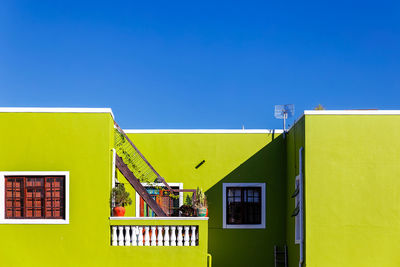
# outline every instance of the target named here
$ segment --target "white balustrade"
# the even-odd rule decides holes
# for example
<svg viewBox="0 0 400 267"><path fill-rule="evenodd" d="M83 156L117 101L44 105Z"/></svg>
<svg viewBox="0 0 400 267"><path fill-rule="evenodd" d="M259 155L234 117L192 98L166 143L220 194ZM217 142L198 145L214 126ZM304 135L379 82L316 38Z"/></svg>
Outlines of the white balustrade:
<svg viewBox="0 0 400 267"><path fill-rule="evenodd" d="M198 246L198 226L182 226L178 225L168 226L148 226L120 225L118 226L111 226L111 245L114 246Z"/></svg>
<svg viewBox="0 0 400 267"><path fill-rule="evenodd" d="M118 226L119 235L118 236L118 246L124 246L124 239L123 226Z"/></svg>
<svg viewBox="0 0 400 267"><path fill-rule="evenodd" d="M191 241L190 245L192 246L196 246L196 228L198 227L194 226L191 226L192 233L191 237Z"/></svg>
<svg viewBox="0 0 400 267"><path fill-rule="evenodd" d="M117 226L113 226L112 229L112 246L117 246L118 244L118 239L117 230Z"/></svg>
<svg viewBox="0 0 400 267"><path fill-rule="evenodd" d="M150 246L150 239L149 230L149 226L145 226L145 246Z"/></svg>
<svg viewBox="0 0 400 267"><path fill-rule="evenodd" d="M151 246L155 246L157 245L156 232L156 228L157 227L153 226L151 228Z"/></svg>
<svg viewBox="0 0 400 267"><path fill-rule="evenodd" d="M184 229L185 230L184 235L184 246L189 246L189 239L190 241L189 236L189 231L190 227L189 226L185 226Z"/></svg>
<svg viewBox="0 0 400 267"><path fill-rule="evenodd" d="M131 237L132 242L132 246L137 246L137 232L138 234L137 226L131 226L132 238Z"/></svg>
<svg viewBox="0 0 400 267"><path fill-rule="evenodd" d="M138 246L143 246L143 239L144 241L143 234L143 228L144 227L140 226L138 228Z"/></svg>
<svg viewBox="0 0 400 267"><path fill-rule="evenodd" d="M171 246L176 246L176 234L175 232L176 228L175 226L171 226L171 239L170 237L171 242Z"/></svg>
<svg viewBox="0 0 400 267"><path fill-rule="evenodd" d="M130 234L130 226L125 226L125 246L129 246L131 245Z"/></svg>
<svg viewBox="0 0 400 267"><path fill-rule="evenodd" d="M183 246L183 242L181 241L183 241L182 230L183 227L181 226L176 227L178 228L177 246Z"/></svg>
<svg viewBox="0 0 400 267"><path fill-rule="evenodd" d="M162 231L163 227L159 226L156 228L158 229L157 244L159 246L163 246L163 240Z"/></svg>
<svg viewBox="0 0 400 267"><path fill-rule="evenodd" d="M164 239L164 246L169 246L170 244L169 229L169 227L167 226L164 227L165 232Z"/></svg>

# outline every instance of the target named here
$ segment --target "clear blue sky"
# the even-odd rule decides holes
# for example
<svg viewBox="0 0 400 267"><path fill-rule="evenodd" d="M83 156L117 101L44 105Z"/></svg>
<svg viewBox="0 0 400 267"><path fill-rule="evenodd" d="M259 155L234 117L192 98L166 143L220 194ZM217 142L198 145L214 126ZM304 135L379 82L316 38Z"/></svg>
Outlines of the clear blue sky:
<svg viewBox="0 0 400 267"><path fill-rule="evenodd" d="M281 128L281 122L273 118L274 104L294 103L296 107L296 116L320 103L328 109L376 108L381 109L400 109L400 1L205 1L53 1L10 1L0 3L0 106L97 107L111 107L120 125L125 128L241 128L243 124L248 128Z"/></svg>

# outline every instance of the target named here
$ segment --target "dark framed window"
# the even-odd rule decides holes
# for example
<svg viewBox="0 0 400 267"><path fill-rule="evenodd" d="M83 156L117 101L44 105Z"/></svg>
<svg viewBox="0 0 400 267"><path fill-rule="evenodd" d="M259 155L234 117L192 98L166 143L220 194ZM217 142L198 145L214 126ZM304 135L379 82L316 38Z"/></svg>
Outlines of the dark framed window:
<svg viewBox="0 0 400 267"><path fill-rule="evenodd" d="M226 187L226 204L227 210L226 217L227 224L261 224L261 187Z"/></svg>
<svg viewBox="0 0 400 267"><path fill-rule="evenodd" d="M5 215L5 219L65 219L65 176L5 176Z"/></svg>
<svg viewBox="0 0 400 267"><path fill-rule="evenodd" d="M223 183L223 223L222 221L223 228L240 229L264 229L266 226L266 183Z"/></svg>

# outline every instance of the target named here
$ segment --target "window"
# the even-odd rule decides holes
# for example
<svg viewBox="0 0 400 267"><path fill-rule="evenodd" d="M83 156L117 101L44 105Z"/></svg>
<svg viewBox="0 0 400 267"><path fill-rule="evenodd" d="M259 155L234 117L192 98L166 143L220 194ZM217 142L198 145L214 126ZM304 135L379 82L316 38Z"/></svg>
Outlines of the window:
<svg viewBox="0 0 400 267"><path fill-rule="evenodd" d="M170 198L170 191L162 184L157 183L153 185L143 184L143 185L151 196L163 210L168 216L179 216L179 212L178 210L181 205L183 205L183 193L173 193L180 196L176 198ZM156 215L150 208L144 200L136 193L136 217L155 217ZM183 184L181 183L169 183L172 189L183 189Z"/></svg>
<svg viewBox="0 0 400 267"><path fill-rule="evenodd" d="M69 176L68 172L4 172L0 174L0 188L3 202L0 201L0 223L68 223L68 180Z"/></svg>
<svg viewBox="0 0 400 267"><path fill-rule="evenodd" d="M265 228L265 183L223 183L223 228Z"/></svg>

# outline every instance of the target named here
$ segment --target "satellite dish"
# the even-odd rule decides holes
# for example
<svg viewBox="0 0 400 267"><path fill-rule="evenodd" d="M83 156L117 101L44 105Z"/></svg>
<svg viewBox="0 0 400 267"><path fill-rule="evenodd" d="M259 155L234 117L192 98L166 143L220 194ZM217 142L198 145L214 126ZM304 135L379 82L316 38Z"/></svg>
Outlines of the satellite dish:
<svg viewBox="0 0 400 267"><path fill-rule="evenodd" d="M274 114L275 118L279 119L283 119L283 128L285 132L286 130L286 119L290 118L290 117L294 116L294 104L286 104L284 105L275 105L275 110Z"/></svg>

